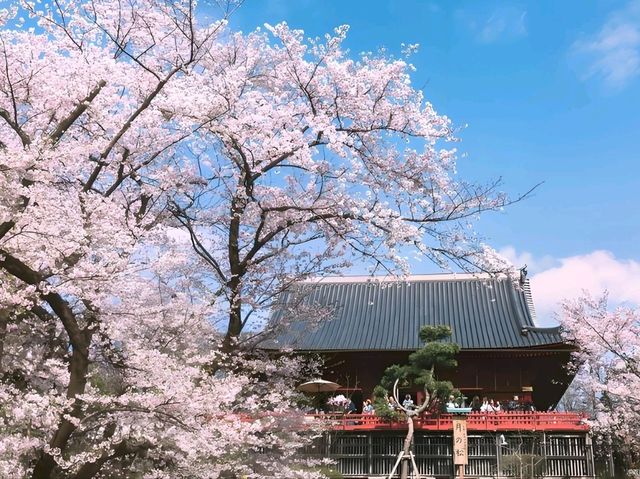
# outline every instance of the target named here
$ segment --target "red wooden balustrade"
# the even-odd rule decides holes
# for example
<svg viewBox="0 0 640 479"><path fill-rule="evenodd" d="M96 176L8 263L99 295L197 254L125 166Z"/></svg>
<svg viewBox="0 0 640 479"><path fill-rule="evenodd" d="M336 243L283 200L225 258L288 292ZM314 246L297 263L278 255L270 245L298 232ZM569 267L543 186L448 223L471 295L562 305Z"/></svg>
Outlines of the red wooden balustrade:
<svg viewBox="0 0 640 479"><path fill-rule="evenodd" d="M589 427L584 415L578 413L558 412L500 412L496 413L472 413L467 415L467 430L472 431L588 431ZM363 430L391 430L407 428L406 420L395 422L385 420L375 415L367 414L320 414L311 416L317 420L328 421L330 429L356 431ZM414 418L414 426L416 430L431 431L450 431L452 427L452 421L455 416L448 414L433 416L424 415Z"/></svg>

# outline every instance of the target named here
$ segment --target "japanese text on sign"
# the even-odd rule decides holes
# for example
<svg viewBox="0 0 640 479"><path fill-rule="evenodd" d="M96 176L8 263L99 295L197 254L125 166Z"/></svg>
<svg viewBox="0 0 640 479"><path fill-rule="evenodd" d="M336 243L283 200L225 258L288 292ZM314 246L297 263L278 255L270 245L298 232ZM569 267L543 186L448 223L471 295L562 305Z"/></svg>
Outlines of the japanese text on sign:
<svg viewBox="0 0 640 479"><path fill-rule="evenodd" d="M454 465L465 465L468 463L467 440L467 428L466 419L453 419L453 445Z"/></svg>

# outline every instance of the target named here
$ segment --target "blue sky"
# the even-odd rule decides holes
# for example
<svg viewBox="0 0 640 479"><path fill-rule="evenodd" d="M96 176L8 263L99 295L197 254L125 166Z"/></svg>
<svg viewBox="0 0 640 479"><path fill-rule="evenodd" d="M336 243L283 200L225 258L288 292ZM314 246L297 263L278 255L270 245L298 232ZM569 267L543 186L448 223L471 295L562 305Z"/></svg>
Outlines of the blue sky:
<svg viewBox="0 0 640 479"><path fill-rule="evenodd" d="M614 302L640 302L640 211L637 198L640 186L640 0L559 1L539 0L530 2L381 0L359 1L247 0L231 19L233 27L247 32L265 24L283 21L311 36L321 35L344 23L351 26L346 46L355 54L385 47L391 54L399 54L401 43L420 43L419 51L411 60L416 67L414 82L438 110L461 128L459 172L464 176L480 181L503 176L506 191L516 194L544 181L532 197L500 214L487 215L476 225L489 243L519 264L527 262L533 275L534 294L545 316L559 298L578 294L583 287L596 293L607 288Z"/></svg>

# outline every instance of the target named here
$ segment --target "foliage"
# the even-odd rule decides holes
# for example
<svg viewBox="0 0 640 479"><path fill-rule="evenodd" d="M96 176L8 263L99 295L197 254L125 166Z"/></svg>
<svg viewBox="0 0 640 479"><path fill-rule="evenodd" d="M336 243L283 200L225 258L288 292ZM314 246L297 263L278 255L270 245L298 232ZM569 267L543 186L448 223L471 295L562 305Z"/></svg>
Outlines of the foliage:
<svg viewBox="0 0 640 479"><path fill-rule="evenodd" d="M586 294L579 299L564 302L559 317L567 339L574 342L578 349L574 355L574 366L577 370L575 390L580 392L580 403L584 404L592 414L591 421L597 442L608 452L612 447L619 456L627 458L620 462L628 463L640 454L640 439L637 433L637 426L640 422L640 403L637 392L640 388L640 309L621 306L610 311L607 306L607 294L597 299Z"/></svg>
<svg viewBox="0 0 640 479"><path fill-rule="evenodd" d="M572 381L558 404L557 409L561 411L566 411L581 412L590 417L595 417L596 411L596 407L598 400L594 393L589 385L589 376L584 368L576 367L576 363L569 366L576 374Z"/></svg>
<svg viewBox="0 0 640 479"><path fill-rule="evenodd" d="M318 276L339 273L356 261L364 261L374 272L409 273L408 253L448 268L452 263L463 269L504 270L507 266L485 245L479 242L468 219L484 211L500 209L511 201L497 191L498 183L477 186L455 179L455 150L446 143L455 140L449 118L439 115L410 80L411 65L404 60L368 53L352 60L342 47L349 27L342 26L323 39L305 40L303 32L281 24L245 36L233 33L217 67L225 73L194 78L201 96L215 100L171 109L173 116L187 111L205 125L202 134L208 148L198 148L198 177L192 190L173 196L170 210L182 226L228 308L224 349L231 352L247 325L261 323L255 337L242 339L241 344L260 341L271 328L286 325L266 323L267 314L278 302L291 285ZM330 314L313 307L295 317L320 320Z"/></svg>
<svg viewBox="0 0 640 479"><path fill-rule="evenodd" d="M546 465L544 455L541 454L541 450L544 446L543 435L539 434L525 436L521 435L511 435L507 436L507 443L502 445L502 449L500 458L501 474L506 476L525 479L532 479L544 476Z"/></svg>
<svg viewBox="0 0 640 479"><path fill-rule="evenodd" d="M203 111L216 112L215 100L196 94L205 77L213 81L232 45L225 36L225 20L197 25L192 2L137 1L129 3L107 1L26 3L2 12L0 94L0 285L0 476L45 478L136 477L210 477L245 474L262 477L314 477L309 461L299 461L297 451L314 433L289 407L295 399L294 385L303 365L289 358L269 359L239 353L232 358L219 352L223 337L214 324L228 309L217 299L216 286L201 274L201 262L182 242L172 216L167 213L175 195L185 195L199 180L194 152L202 148ZM35 29L19 29L20 15L30 16ZM212 375L211 364L223 365ZM303 474L297 463L308 466Z"/></svg>
<svg viewBox="0 0 640 479"><path fill-rule="evenodd" d="M502 474L505 475L521 479L533 479L543 477L545 472L545 464L544 457L533 454L516 454L512 455L505 455L501 457Z"/></svg>
<svg viewBox="0 0 640 479"><path fill-rule="evenodd" d="M339 271L355 259L368 258L376 268L407 272L406 247L438 263L493 271L504 267L466 226L467 219L510 203L495 184L474 185L455 179L455 151L444 143L453 139L450 121L437 113L410 81L411 66L404 60L369 54L351 60L342 48L346 26L323 39L304 40L303 33L282 24L247 34L229 31L226 19L199 15L192 0L58 0L54 2L15 1L0 11L0 400L0 476L77 479L126 475L159 478L236 476L297 478L318 476L313 461L300 460L297 451L315 431L290 409L297 400L293 385L305 367L289 357L261 358L253 349L264 337L287 324L263 324L270 309L293 282ZM288 316L324 318L326 312L298 308Z"/></svg>
<svg viewBox="0 0 640 479"><path fill-rule="evenodd" d="M320 471L325 478L330 479L343 479L344 477L340 472L334 469L328 467L324 467L320 469Z"/></svg>
<svg viewBox="0 0 640 479"><path fill-rule="evenodd" d="M377 416L389 421L397 421L401 419L401 415L399 411L389 405L388 396L388 392L382 385L378 385L374 388L373 395L373 404L375 412Z"/></svg>
<svg viewBox="0 0 640 479"><path fill-rule="evenodd" d="M419 337L426 345L409 355L408 364L402 365L392 365L386 369L381 380L381 386L388 391L393 387L394 382L398 379L407 383L419 386L428 393L429 403L428 410L432 410L438 405L445 405L449 395L454 391L451 381L438 381L435 375L437 369L454 368L457 364L455 357L459 352L460 348L457 344L450 342L442 342L451 337L451 327L444 325L437 326L423 326L419 332Z"/></svg>

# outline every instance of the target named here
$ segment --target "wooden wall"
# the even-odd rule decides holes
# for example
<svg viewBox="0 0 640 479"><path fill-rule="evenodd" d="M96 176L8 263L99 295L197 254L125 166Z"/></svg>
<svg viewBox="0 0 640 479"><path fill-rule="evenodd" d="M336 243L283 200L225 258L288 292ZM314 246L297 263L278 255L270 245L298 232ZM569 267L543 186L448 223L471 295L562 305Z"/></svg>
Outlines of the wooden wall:
<svg viewBox="0 0 640 479"><path fill-rule="evenodd" d="M463 351L458 355L458 368L436 372L438 378L451 380L455 387L462 390L470 399L477 394L481 399L484 395L500 401L509 400L516 394L522 397L524 388L533 387L532 399L537 409L543 411L555 406L563 394L571 379L565 368L570 356L570 349L566 347L554 349ZM384 352L338 352L325 355L325 378L337 382L346 388L360 388L362 398L370 397L374 388L379 382L385 368L393 364L406 364L409 352ZM406 389L401 394L410 392L416 401L417 390Z"/></svg>

